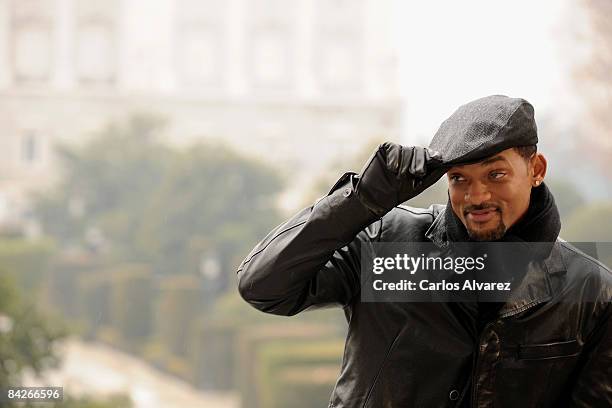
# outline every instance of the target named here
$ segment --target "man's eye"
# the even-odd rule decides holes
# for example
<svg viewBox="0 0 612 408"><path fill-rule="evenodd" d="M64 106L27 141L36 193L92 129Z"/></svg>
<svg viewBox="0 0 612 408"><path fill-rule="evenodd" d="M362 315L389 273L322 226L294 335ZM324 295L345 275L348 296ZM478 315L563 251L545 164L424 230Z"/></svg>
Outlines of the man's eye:
<svg viewBox="0 0 612 408"><path fill-rule="evenodd" d="M460 182L466 180L461 176L457 175L453 175L450 177L451 181L456 182Z"/></svg>
<svg viewBox="0 0 612 408"><path fill-rule="evenodd" d="M494 179L500 179L504 177L505 175L505 173L501 172L493 172L489 175Z"/></svg>

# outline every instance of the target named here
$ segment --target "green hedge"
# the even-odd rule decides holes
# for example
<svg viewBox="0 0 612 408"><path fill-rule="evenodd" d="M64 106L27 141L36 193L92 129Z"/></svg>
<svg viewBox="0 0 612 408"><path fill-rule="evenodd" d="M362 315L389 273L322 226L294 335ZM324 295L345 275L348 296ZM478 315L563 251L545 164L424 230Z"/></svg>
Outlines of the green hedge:
<svg viewBox="0 0 612 408"><path fill-rule="evenodd" d="M236 334L241 328L233 321L201 321L194 328L190 347L191 357L194 367L194 383L198 388L208 390L231 390L235 388L235 379L234 368L236 364L235 345Z"/></svg>
<svg viewBox="0 0 612 408"><path fill-rule="evenodd" d="M258 325L239 332L235 350L237 354L235 370L237 377L237 386L242 398L242 408L269 408L261 403L263 397L265 401L269 381L263 379L269 363L266 359L261 357L260 352L269 353L270 347L289 347L292 343L301 344L308 342L316 342L326 339L339 340L335 333L335 327L324 324L304 323L296 321L288 321L284 322L271 325ZM317 359L310 361L319 361L321 361Z"/></svg>
<svg viewBox="0 0 612 408"><path fill-rule="evenodd" d="M192 328L198 320L202 312L202 304L200 284L200 279L192 275L178 275L176 276L166 277L159 281L155 310L155 325L156 341L163 345L170 353L180 357L186 357L188 353L189 336Z"/></svg>
<svg viewBox="0 0 612 408"><path fill-rule="evenodd" d="M180 378L191 383L194 383L194 362L185 358L177 356L168 351L164 345L155 340L151 340L147 344L141 356L157 368Z"/></svg>
<svg viewBox="0 0 612 408"><path fill-rule="evenodd" d="M259 366L261 371L257 381L259 389L259 401L257 406L269 408L296 407L311 408L327 406L333 387L339 374L344 346L344 340L324 340L322 341L272 342L263 346L257 354Z"/></svg>
<svg viewBox="0 0 612 408"><path fill-rule="evenodd" d="M233 290L218 298L212 309L208 310L205 317L200 319L193 327L189 343L190 357L194 364L194 382L199 388L209 390L230 390L235 389L237 385L235 369L237 364L236 349L236 341L240 332L261 324L272 324L287 321L281 317L262 313L249 305Z"/></svg>
<svg viewBox="0 0 612 408"><path fill-rule="evenodd" d="M52 241L48 240L29 241L22 239L13 239L5 238L0 240L0 269L6 273L11 273L14 277L16 284L20 290L32 296L40 296L40 289L46 284L46 276L50 265L51 259L55 252L56 248Z"/></svg>
<svg viewBox="0 0 612 408"><path fill-rule="evenodd" d="M85 339L93 339L100 328L110 326L112 320L110 310L112 290L111 281L106 270L95 273L85 273L78 277L78 296L84 330Z"/></svg>
<svg viewBox="0 0 612 408"><path fill-rule="evenodd" d="M46 282L46 293L45 297L48 301L50 306L64 318L73 323L82 321L83 317L80 303L81 299L79 295L79 281L81 276L101 270L103 266L99 259L87 254L65 254L52 259Z"/></svg>
<svg viewBox="0 0 612 408"><path fill-rule="evenodd" d="M331 394L339 373L339 368L337 364L327 365L313 365L288 367L279 371L273 389L270 391L275 394L269 407L273 408L290 406L293 408L312 408L327 407L330 399Z"/></svg>
<svg viewBox="0 0 612 408"><path fill-rule="evenodd" d="M78 321L84 329L85 338L96 338L119 348L138 353L142 352L143 348L152 332L153 322L153 305L154 285L152 273L150 267L145 264L120 264L112 267L93 270L70 268L63 268L62 276L72 276L76 282L76 288L73 297L76 301L74 306L78 311Z"/></svg>
<svg viewBox="0 0 612 408"><path fill-rule="evenodd" d="M269 342L285 339L296 341L305 338L313 341L325 338L344 338L346 329L342 314L338 309L313 312L290 318L262 313L249 305L233 290L218 299L213 308L207 313L208 317L200 320L193 328L190 346L190 359L194 365L194 382L200 389L225 390L240 389L249 399L259 391L253 380L258 377L259 368L254 355L259 347Z"/></svg>
<svg viewBox="0 0 612 408"><path fill-rule="evenodd" d="M118 266L110 273L111 285L110 319L111 325L121 333L125 346L128 350L140 353L144 344L150 335L153 327L153 278L151 270L147 264L124 264Z"/></svg>

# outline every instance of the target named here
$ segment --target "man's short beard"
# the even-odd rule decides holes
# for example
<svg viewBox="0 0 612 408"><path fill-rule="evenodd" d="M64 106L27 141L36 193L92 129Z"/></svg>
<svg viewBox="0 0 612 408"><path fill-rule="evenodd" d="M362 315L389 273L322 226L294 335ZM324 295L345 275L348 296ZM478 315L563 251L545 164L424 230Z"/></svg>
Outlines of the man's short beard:
<svg viewBox="0 0 612 408"><path fill-rule="evenodd" d="M473 230L468 227L466 227L469 236L472 240L479 241L495 241L501 239L505 234L507 229L500 216L499 224L493 229L482 231Z"/></svg>

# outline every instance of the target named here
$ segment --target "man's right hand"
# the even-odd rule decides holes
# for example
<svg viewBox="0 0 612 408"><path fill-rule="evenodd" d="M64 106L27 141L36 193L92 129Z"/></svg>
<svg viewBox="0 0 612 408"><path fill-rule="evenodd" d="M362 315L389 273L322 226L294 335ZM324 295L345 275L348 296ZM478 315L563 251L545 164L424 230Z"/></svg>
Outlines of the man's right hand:
<svg viewBox="0 0 612 408"><path fill-rule="evenodd" d="M419 194L432 185L445 174L448 168L443 165L438 153L427 148L415 146L404 146L390 142L386 142L380 145L368 161L360 173L358 182L355 187L355 193L362 203L371 211L378 216L384 215L394 207Z"/></svg>

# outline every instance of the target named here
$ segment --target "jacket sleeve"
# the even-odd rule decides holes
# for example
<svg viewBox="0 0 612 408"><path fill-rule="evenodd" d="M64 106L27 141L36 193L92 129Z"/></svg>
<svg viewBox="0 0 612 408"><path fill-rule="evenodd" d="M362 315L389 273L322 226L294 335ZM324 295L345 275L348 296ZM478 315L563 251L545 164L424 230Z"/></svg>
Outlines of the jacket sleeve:
<svg viewBox="0 0 612 408"><path fill-rule="evenodd" d="M608 303L606 310L598 326L590 337L588 348L585 361L581 368L576 382L572 391L570 407L574 408L583 408L604 406L612 407L612 324L611 320L612 310L612 303Z"/></svg>
<svg viewBox="0 0 612 408"><path fill-rule="evenodd" d="M328 195L318 200L313 206L302 210L287 221L274 229L257 245L240 265L237 272L239 292L246 301L259 310L269 313L288 316L296 314L304 310L334 305L346 306L359 291L360 281L360 259L361 243L371 239L365 228L378 219L358 199L354 191L356 173L346 173L334 185Z"/></svg>

